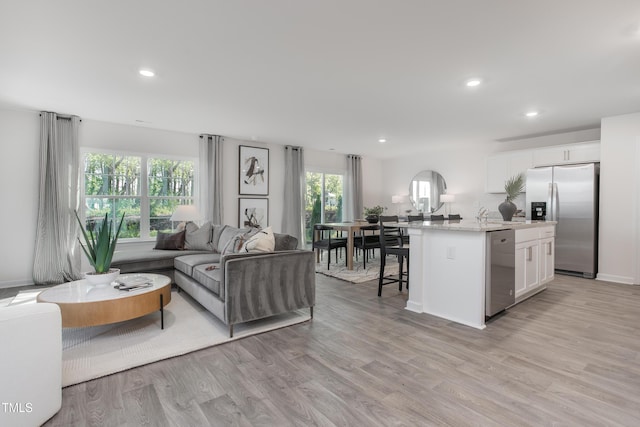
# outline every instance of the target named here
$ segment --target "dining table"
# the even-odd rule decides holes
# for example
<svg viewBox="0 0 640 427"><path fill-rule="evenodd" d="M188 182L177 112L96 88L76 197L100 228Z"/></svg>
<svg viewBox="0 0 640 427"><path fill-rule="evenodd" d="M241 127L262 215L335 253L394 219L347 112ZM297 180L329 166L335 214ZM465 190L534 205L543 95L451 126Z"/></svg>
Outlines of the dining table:
<svg viewBox="0 0 640 427"><path fill-rule="evenodd" d="M364 220L362 221L347 222L329 223L324 223L321 225L329 226L338 231L347 231L347 244L346 265L348 270L353 270L354 266L353 260L354 250L354 237L355 233L360 231L361 227L373 225ZM317 262L319 262L319 252L317 252Z"/></svg>

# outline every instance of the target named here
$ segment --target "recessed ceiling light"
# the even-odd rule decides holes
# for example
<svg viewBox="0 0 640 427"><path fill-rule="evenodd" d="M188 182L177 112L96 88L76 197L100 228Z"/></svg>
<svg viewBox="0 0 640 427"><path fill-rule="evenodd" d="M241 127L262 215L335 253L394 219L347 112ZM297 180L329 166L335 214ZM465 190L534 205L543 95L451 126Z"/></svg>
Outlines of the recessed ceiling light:
<svg viewBox="0 0 640 427"><path fill-rule="evenodd" d="M141 69L140 71L139 69L139 74L145 77L151 77L155 76L155 73L153 71L146 69Z"/></svg>
<svg viewBox="0 0 640 427"><path fill-rule="evenodd" d="M482 80L478 78L475 78L467 80L466 85L468 87L475 87L479 86L482 82Z"/></svg>
<svg viewBox="0 0 640 427"><path fill-rule="evenodd" d="M385 138L379 138L378 141L379 143L383 143L382 144L387 142L387 139Z"/></svg>
<svg viewBox="0 0 640 427"><path fill-rule="evenodd" d="M535 117L539 115L539 112L537 111L530 111L526 113L525 112L525 116L531 118Z"/></svg>

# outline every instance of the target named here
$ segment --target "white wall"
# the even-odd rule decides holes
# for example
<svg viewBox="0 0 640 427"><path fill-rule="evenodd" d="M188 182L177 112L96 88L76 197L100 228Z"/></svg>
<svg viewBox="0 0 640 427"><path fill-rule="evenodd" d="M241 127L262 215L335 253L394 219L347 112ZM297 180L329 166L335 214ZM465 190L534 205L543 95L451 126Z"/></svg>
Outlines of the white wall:
<svg viewBox="0 0 640 427"><path fill-rule="evenodd" d="M640 113L602 119L601 143L601 182L599 279L628 283L638 283L640 216L639 200L640 172L634 173L640 166ZM401 158L381 160L363 157L364 206L384 205L392 214L397 207L391 204L391 195L407 194L410 180L419 171L429 169L441 173L447 182L448 192L457 195L450 211L472 219L480 206L488 207L497 218L497 206L505 196L484 194L485 160L488 154L506 149L527 148L593 139L597 130L591 130L532 139L516 142L443 147ZM0 252L0 287L32 283L32 269L38 201L39 115L35 112L0 109L0 176L4 185L2 191L6 204L0 212L5 239ZM198 135L107 123L83 119L80 129L80 143L84 147L198 157ZM281 230L284 171L284 148L280 145L226 138L223 148L225 188L223 194L223 222L237 226L238 216L238 190L239 144L270 148L269 224L277 231ZM306 168L318 168L344 173L346 169L346 155L331 152L305 150ZM522 206L524 200L516 200L517 206Z"/></svg>
<svg viewBox="0 0 640 427"><path fill-rule="evenodd" d="M38 170L39 158L39 114L35 112L14 111L0 109L0 182L2 182L2 198L5 202L0 210L0 223L2 227L3 242L0 246L0 287L32 283L32 268L34 256L37 217L39 178Z"/></svg>
<svg viewBox="0 0 640 427"><path fill-rule="evenodd" d="M456 200L451 209L451 213L459 213L466 218L474 218L479 206L489 208L492 217L501 218L496 208L504 199L504 195L484 193L486 155L496 152L540 147L598 139L601 141L600 214L599 249L599 268L598 279L630 284L640 284L640 113L603 118L601 130L593 129L534 138L506 143L493 143L462 146L442 147L407 157L385 160L382 198L389 201L394 194L407 194L410 179L421 170L434 170L442 174L446 181L449 193L455 194ZM524 198L520 197L515 202L520 209L524 204Z"/></svg>
<svg viewBox="0 0 640 427"><path fill-rule="evenodd" d="M484 192L486 168L486 157L490 152L487 144L476 144L463 146L457 145L450 148L442 147L437 150L426 151L407 157L384 160L383 197L387 206L391 206L391 196L396 195L408 194L410 182L414 176L423 170L432 170L438 172L444 177L447 187L447 193L455 195L455 200L450 207L450 213L459 213L464 219L471 219L475 217L480 207L486 207L490 212L490 217L501 218L498 212L498 206L504 199L504 195L496 194L488 194ZM525 201L520 198L515 200L516 206L523 207ZM400 212L413 207L410 205L401 205ZM444 213L444 207L436 213ZM394 205L391 209L397 209Z"/></svg>
<svg viewBox="0 0 640 427"><path fill-rule="evenodd" d="M382 160L369 157L362 157L363 191L363 206L371 206L380 205L390 207L390 198L388 202L382 197L382 184L383 180L382 167ZM306 169L311 170L340 174L346 174L347 166L347 158L345 154L341 154L329 151L321 151L306 149L304 153Z"/></svg>
<svg viewBox="0 0 640 427"><path fill-rule="evenodd" d="M640 113L624 115L602 119L600 182L600 221L599 244L599 266L598 279L627 283L640 284L638 265L640 258L638 251L639 239L638 235L640 216L638 202L640 186Z"/></svg>
<svg viewBox="0 0 640 427"><path fill-rule="evenodd" d="M0 176L4 185L3 190L4 200L9 201L0 213L4 229L5 243L0 250L2 265L0 272L0 288L32 283L32 269L38 204L39 112L0 110ZM79 140L82 149L93 148L136 153L149 153L173 156L198 157L199 135L153 129L142 126L123 125L83 119L79 131ZM239 145L269 148L269 223L277 233L282 230L284 183L284 145L279 145L225 138L222 150L224 187L222 195L223 207L223 223L238 226L239 172ZM380 161L376 159L363 158L363 175L365 183L365 204L378 204L381 184ZM342 173L346 172L346 155L310 150L305 152L306 167L317 167ZM152 243L128 244L130 250L142 246L152 246ZM83 258L83 269L89 268Z"/></svg>

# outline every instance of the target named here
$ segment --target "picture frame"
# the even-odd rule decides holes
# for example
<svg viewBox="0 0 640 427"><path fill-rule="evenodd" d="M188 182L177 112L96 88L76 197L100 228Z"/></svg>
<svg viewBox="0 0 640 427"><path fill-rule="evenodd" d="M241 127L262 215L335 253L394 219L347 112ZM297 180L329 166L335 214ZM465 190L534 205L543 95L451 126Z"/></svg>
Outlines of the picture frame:
<svg viewBox="0 0 640 427"><path fill-rule="evenodd" d="M269 149L263 148L240 145L239 148L239 195L258 195L267 196L269 193Z"/></svg>
<svg viewBox="0 0 640 427"><path fill-rule="evenodd" d="M258 228L263 229L268 227L268 199L264 198L239 198L238 206L238 220L239 228Z"/></svg>

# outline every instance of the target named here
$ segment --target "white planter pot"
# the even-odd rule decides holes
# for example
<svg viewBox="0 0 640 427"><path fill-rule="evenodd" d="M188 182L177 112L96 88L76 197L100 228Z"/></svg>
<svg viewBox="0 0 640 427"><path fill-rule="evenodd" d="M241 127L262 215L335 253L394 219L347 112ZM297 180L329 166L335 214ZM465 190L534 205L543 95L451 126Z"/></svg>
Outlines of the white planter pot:
<svg viewBox="0 0 640 427"><path fill-rule="evenodd" d="M120 273L120 269L109 269L109 273L103 273L99 274L94 272L88 272L84 274L87 281L92 285L108 285L112 283L118 277Z"/></svg>

